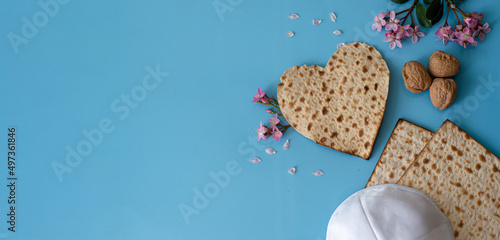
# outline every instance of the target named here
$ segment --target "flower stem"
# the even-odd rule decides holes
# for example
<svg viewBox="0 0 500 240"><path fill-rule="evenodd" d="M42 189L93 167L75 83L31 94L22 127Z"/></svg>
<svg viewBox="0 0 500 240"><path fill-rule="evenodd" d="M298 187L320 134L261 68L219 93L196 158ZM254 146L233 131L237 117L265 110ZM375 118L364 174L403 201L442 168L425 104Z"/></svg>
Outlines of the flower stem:
<svg viewBox="0 0 500 240"><path fill-rule="evenodd" d="M418 0L414 0L414 1L411 7L407 9L408 11L406 15L401 19L401 25L403 26L406 20L411 13L413 9L414 9L418 2ZM412 20L412 24L413 22L413 17L411 15Z"/></svg>
<svg viewBox="0 0 500 240"><path fill-rule="evenodd" d="M455 4L456 9L463 15L464 19L466 15L469 15L461 9L456 5Z"/></svg>
<svg viewBox="0 0 500 240"><path fill-rule="evenodd" d="M291 128L291 125L288 125L284 126L280 126L279 129L281 132L285 132L290 126Z"/></svg>
<svg viewBox="0 0 500 240"><path fill-rule="evenodd" d="M449 5L448 3L448 6L447 13L444 25L444 27L448 26L447 22L450 10L451 7Z"/></svg>
<svg viewBox="0 0 500 240"><path fill-rule="evenodd" d="M455 16L456 16L458 23L459 26L461 24L461 22L456 12L455 8L452 8L453 11Z"/></svg>
<svg viewBox="0 0 500 240"><path fill-rule="evenodd" d="M396 16L405 12L409 11L410 10L408 7L408 9L395 13Z"/></svg>

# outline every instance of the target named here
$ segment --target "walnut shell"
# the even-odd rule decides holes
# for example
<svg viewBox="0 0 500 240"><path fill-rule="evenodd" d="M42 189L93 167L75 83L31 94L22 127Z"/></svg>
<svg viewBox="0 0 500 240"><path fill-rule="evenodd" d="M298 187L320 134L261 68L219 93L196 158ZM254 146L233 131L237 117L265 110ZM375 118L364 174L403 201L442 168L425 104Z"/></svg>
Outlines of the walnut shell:
<svg viewBox="0 0 500 240"><path fill-rule="evenodd" d="M429 72L432 77L439 78L450 78L455 76L459 71L460 67L460 63L458 59L452 55L446 53L441 51L435 51L431 56L429 60Z"/></svg>
<svg viewBox="0 0 500 240"><path fill-rule="evenodd" d="M402 74L404 81L405 86L410 92L415 93L419 93L427 90L431 86L432 80L426 70L425 66L420 63L416 61L409 61L403 66Z"/></svg>
<svg viewBox="0 0 500 240"><path fill-rule="evenodd" d="M456 96L457 91L457 87L456 83L453 79L449 78L443 79L445 78L436 78L433 82L429 89L431 101L434 106L439 109L443 110L449 107L453 102Z"/></svg>

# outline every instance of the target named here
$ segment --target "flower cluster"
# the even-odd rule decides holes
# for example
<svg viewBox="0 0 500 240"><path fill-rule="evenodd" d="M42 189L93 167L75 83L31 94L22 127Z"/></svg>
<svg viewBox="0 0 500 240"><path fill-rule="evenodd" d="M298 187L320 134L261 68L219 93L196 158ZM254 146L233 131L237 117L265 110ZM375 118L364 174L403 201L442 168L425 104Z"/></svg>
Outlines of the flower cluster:
<svg viewBox="0 0 500 240"><path fill-rule="evenodd" d="M482 23L483 17L483 13L471 12L473 13L467 13L458 8L456 5L451 5L450 7L455 14L459 23L454 30L447 24L447 20L444 25L440 27L435 33L438 37L437 41L442 40L445 46L449 40L450 41L457 43L465 48L469 45L473 46L477 46L478 42L476 39L477 36L483 42L485 38L485 34L490 32L491 30L488 23ZM463 22L461 22L456 13L457 11L462 14L463 18ZM449 8L448 13L449 15Z"/></svg>
<svg viewBox="0 0 500 240"><path fill-rule="evenodd" d="M407 11L407 10L397 13L393 11L386 11L385 13L381 13L375 16L374 21L375 22L372 26L373 30L381 31L384 26L386 31L384 42L389 42L389 46L391 50L396 47L402 48L401 39L411 38L413 43L417 43L419 37L425 36L425 34L418 31L420 27L413 24L413 17L412 20L412 24L403 25L405 21L408 16L408 14L404 17L402 19L396 18L397 15Z"/></svg>
<svg viewBox="0 0 500 240"><path fill-rule="evenodd" d="M266 113L267 112L275 115L269 119L271 125L268 127L260 122L260 126L257 130L257 140L264 139L270 136L277 141L279 141L283 135L283 134L291 125L284 125L280 124L280 120L277 115L282 115L276 111L272 109L266 109ZM258 92L254 97L252 102L260 103L261 104L270 106L280 111L278 103L274 98L270 97L259 87Z"/></svg>

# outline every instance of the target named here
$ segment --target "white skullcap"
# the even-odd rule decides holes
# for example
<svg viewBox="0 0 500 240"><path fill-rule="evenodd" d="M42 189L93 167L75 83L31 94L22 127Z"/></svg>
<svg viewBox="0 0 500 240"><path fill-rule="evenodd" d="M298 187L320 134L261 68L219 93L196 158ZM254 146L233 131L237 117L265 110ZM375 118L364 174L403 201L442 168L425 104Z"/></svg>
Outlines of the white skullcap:
<svg viewBox="0 0 500 240"><path fill-rule="evenodd" d="M375 240L443 240L454 239L452 228L448 219L428 196L417 190L404 186L393 184L385 184L371 187L358 191L345 200L334 212L329 221L326 240L346 240L348 239Z"/></svg>

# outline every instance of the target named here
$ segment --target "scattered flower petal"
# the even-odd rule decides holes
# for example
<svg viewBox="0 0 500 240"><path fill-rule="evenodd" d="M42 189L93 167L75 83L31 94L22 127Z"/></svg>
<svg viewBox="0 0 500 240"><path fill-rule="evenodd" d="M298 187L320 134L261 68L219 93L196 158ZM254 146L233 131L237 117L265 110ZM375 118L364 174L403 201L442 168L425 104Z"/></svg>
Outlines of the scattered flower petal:
<svg viewBox="0 0 500 240"><path fill-rule="evenodd" d="M250 159L250 162L254 163L254 164L262 162L261 161L261 159L259 158L252 158L254 159Z"/></svg>
<svg viewBox="0 0 500 240"><path fill-rule="evenodd" d="M293 20L298 19L300 16L298 14L294 13L292 15L291 13L288 17Z"/></svg>
<svg viewBox="0 0 500 240"><path fill-rule="evenodd" d="M337 49L339 49L345 46L345 44L343 41L342 43L340 43L337 45Z"/></svg>
<svg viewBox="0 0 500 240"><path fill-rule="evenodd" d="M342 35L343 34L340 30L336 30L332 33L335 35Z"/></svg>
<svg viewBox="0 0 500 240"><path fill-rule="evenodd" d="M267 148L265 151L266 153L270 155L273 155L277 152L272 148Z"/></svg>
<svg viewBox="0 0 500 240"><path fill-rule="evenodd" d="M330 13L330 19L334 22L336 22L337 17L336 17L335 13L331 12L333 13Z"/></svg>
<svg viewBox="0 0 500 240"><path fill-rule="evenodd" d="M289 140L286 140L286 141L283 146L284 151L285 150L288 150L290 148L290 144Z"/></svg>
<svg viewBox="0 0 500 240"><path fill-rule="evenodd" d="M320 176L324 174L321 170L316 170L318 171L314 171L312 174L315 176Z"/></svg>
<svg viewBox="0 0 500 240"><path fill-rule="evenodd" d="M292 31L290 31L286 33L286 36L290 38L294 36L294 32Z"/></svg>
<svg viewBox="0 0 500 240"><path fill-rule="evenodd" d="M323 20L315 19L313 21L313 25L319 25L322 21Z"/></svg>
<svg viewBox="0 0 500 240"><path fill-rule="evenodd" d="M293 175L295 174L296 170L296 169L297 168L293 167L289 169L288 172Z"/></svg>

